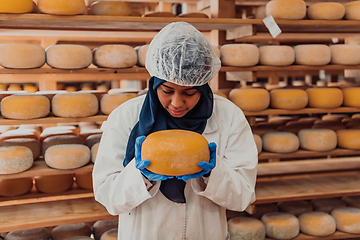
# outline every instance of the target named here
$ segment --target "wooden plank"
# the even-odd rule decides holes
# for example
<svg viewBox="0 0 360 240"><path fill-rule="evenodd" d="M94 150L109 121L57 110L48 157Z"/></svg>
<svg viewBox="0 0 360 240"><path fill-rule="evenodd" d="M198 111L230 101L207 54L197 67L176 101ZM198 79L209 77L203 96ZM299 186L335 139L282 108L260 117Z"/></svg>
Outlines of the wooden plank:
<svg viewBox="0 0 360 240"><path fill-rule="evenodd" d="M130 68L115 69L107 68L100 68L94 67L92 64L92 67L90 67L83 69L65 69L47 68L43 67L34 69L12 69L0 68L0 75L13 74L57 74L62 75L69 74L73 75L84 74L107 74L134 73L132 74L148 73L146 69L143 67L139 67L135 66Z"/></svg>
<svg viewBox="0 0 360 240"><path fill-rule="evenodd" d="M250 111L243 111L246 116L251 116L272 115L289 115L306 114L310 114L331 113L353 113L360 112L360 108L348 107L341 107L337 108L330 109L320 108L305 108L297 110L293 110L275 109L269 109L271 108L261 111L252 112Z"/></svg>
<svg viewBox="0 0 360 240"><path fill-rule="evenodd" d="M335 233L329 236L320 237L316 236L312 236L301 233L296 237L291 240L322 240L341 239L346 239L353 238L351 239L360 238L360 234L353 234L336 231ZM265 240L272 240L269 238L265 238Z"/></svg>
<svg viewBox="0 0 360 240"><path fill-rule="evenodd" d="M32 124L41 124L62 123L69 123L90 122L101 122L106 120L107 119L107 115L96 115L94 116L87 117L81 118L66 118L50 116L48 117L35 119L31 119L24 121L25 120L7 119L0 117L0 125L11 125Z"/></svg>
<svg viewBox="0 0 360 240"><path fill-rule="evenodd" d="M270 71L274 72L281 71L311 71L330 70L334 70L355 69L360 69L360 65L339 65L327 64L329 65L317 66L296 65L282 66L271 66L259 65L248 67L240 67L222 66L220 70L221 71L225 72L234 71L266 71L270 72Z"/></svg>

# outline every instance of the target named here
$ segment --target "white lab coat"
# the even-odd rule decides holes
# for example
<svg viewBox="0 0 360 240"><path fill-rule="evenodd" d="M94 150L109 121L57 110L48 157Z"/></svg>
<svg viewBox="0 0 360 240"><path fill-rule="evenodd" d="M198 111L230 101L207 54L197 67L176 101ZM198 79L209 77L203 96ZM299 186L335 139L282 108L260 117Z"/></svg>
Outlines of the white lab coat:
<svg viewBox="0 0 360 240"><path fill-rule="evenodd" d="M118 240L178 240L182 239L195 240L225 240L227 233L226 209L237 211L242 211L255 200L254 190L257 170L257 150L251 130L241 110L228 100L214 94L214 107L213 114L208 120L203 136L209 141L217 144L217 154L216 165L208 178L203 177L187 180L185 190L186 203L182 204L173 202L164 197L159 188L161 182L154 182L147 180L135 166L134 159L126 167L122 167L129 135L133 127L137 122L145 95L128 101L113 111L103 125L103 133L93 171L93 182L95 199L106 207L109 213L113 215L119 215L119 221Z"/></svg>

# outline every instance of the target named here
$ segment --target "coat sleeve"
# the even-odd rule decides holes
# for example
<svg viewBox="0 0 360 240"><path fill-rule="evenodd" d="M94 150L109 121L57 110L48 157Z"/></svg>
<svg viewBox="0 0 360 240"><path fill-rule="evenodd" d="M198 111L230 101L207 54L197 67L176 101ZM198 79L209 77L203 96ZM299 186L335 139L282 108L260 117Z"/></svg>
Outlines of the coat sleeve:
<svg viewBox="0 0 360 240"><path fill-rule="evenodd" d="M131 114L138 106L133 104L127 104L118 108L112 112L102 126L103 132L93 170L93 187L95 199L103 205L104 205L110 214L117 215L128 212L136 207L146 200L155 195L159 187L159 183L148 181L135 166L135 160L132 160L125 168L123 165L128 138L132 129L138 118L138 114Z"/></svg>
<svg viewBox="0 0 360 240"><path fill-rule="evenodd" d="M226 122L222 121L222 125L218 131L222 131L220 135L227 136L225 140L222 136L217 143L219 151L217 151L216 167L212 171L208 179L200 178L190 180L192 187L196 194L206 197L215 203L225 208L236 211L244 211L248 205L255 201L255 186L257 173L258 153L251 129L242 111L236 107L232 107L233 111L232 115L227 112L227 118L230 120Z"/></svg>

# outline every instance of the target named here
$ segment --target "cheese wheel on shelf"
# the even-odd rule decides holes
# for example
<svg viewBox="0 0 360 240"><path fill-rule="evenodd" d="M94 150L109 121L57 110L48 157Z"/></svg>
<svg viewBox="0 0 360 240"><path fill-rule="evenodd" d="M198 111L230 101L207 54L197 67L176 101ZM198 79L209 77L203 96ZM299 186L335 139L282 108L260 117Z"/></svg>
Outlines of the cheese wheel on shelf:
<svg viewBox="0 0 360 240"><path fill-rule="evenodd" d="M51 136L47 138L46 137L42 143L42 155L44 156L47 149L52 146L56 145L67 144L84 144L84 143L83 139L78 136L74 135L70 134L72 135L61 135Z"/></svg>
<svg viewBox="0 0 360 240"><path fill-rule="evenodd" d="M98 128L96 129L81 129L79 136L80 136L85 142L87 138L92 135L102 134L103 130Z"/></svg>
<svg viewBox="0 0 360 240"><path fill-rule="evenodd" d="M263 223L259 220L255 218L247 217L237 217L230 219L228 222L228 228L229 236L231 240L264 240L266 235L265 231L265 227Z"/></svg>
<svg viewBox="0 0 360 240"><path fill-rule="evenodd" d="M41 153L41 145L39 141L35 139L31 138L15 138L11 139L8 139L0 142L0 147L17 146L23 146L28 148L32 151L33 157L34 160L38 159Z"/></svg>
<svg viewBox="0 0 360 240"><path fill-rule="evenodd" d="M332 213L330 212L336 208L345 207L346 207L346 204L342 201L340 199L334 198L326 198L324 199L314 199L311 201L314 211L323 211L321 212Z"/></svg>
<svg viewBox="0 0 360 240"><path fill-rule="evenodd" d="M118 228L118 220L116 217L115 219L101 220L96 221L93 225L93 235L95 240L100 240L101 235L108 230L116 228Z"/></svg>
<svg viewBox="0 0 360 240"><path fill-rule="evenodd" d="M22 146L10 146L8 147L0 147L0 174L8 174L19 173L28 170L33 164L33 155L30 149L26 147Z"/></svg>
<svg viewBox="0 0 360 240"><path fill-rule="evenodd" d="M137 94L125 93L119 93L115 94L104 94L100 100L100 110L103 114L108 115L116 108L128 100L129 100L138 96Z"/></svg>
<svg viewBox="0 0 360 240"><path fill-rule="evenodd" d="M345 19L352 20L360 20L360 1L352 1L345 4Z"/></svg>
<svg viewBox="0 0 360 240"><path fill-rule="evenodd" d="M307 9L307 15L309 19L316 20L339 20L343 18L345 14L345 7L343 4L336 2L317 2L319 3L310 4Z"/></svg>
<svg viewBox="0 0 360 240"><path fill-rule="evenodd" d="M206 14L201 12L190 12L186 13L182 13L178 15L177 16L177 17L184 18L208 18L210 17Z"/></svg>
<svg viewBox="0 0 360 240"><path fill-rule="evenodd" d="M330 129L303 129L298 132L298 136L300 141L300 148L311 151L329 151L335 149L337 145L337 135L335 131Z"/></svg>
<svg viewBox="0 0 360 240"><path fill-rule="evenodd" d="M263 6L256 7L255 9L254 16L255 14L255 19L264 19L266 16L266 5L261 5Z"/></svg>
<svg viewBox="0 0 360 240"><path fill-rule="evenodd" d="M299 234L300 228L299 220L298 219L295 215L287 213L281 212L271 212L263 215L261 219L265 226L266 234L268 237L276 239L291 239L295 237Z"/></svg>
<svg viewBox="0 0 360 240"><path fill-rule="evenodd" d="M54 228L51 230L51 234L52 240L62 240L70 237L79 236L86 236L90 237L91 233L91 227L85 223L77 223L73 224L59 225Z"/></svg>
<svg viewBox="0 0 360 240"><path fill-rule="evenodd" d="M259 88L250 88L248 89L234 89L230 91L229 95L229 99L236 105L241 109L244 111L260 111L264 110L268 108L270 103L270 94L267 90Z"/></svg>
<svg viewBox="0 0 360 240"><path fill-rule="evenodd" d="M257 150L259 154L262 150L262 139L258 134L254 133L253 135L254 139L257 149Z"/></svg>
<svg viewBox="0 0 360 240"><path fill-rule="evenodd" d="M153 11L149 12L148 12L142 15L142 17L170 17L168 18L176 17L176 15L171 12L154 11Z"/></svg>
<svg viewBox="0 0 360 240"><path fill-rule="evenodd" d="M74 181L73 179L74 175L72 174L65 174L61 175L57 175L41 176L35 176L34 178L35 186L37 190L38 191L44 193L59 193L64 192L72 188Z"/></svg>
<svg viewBox="0 0 360 240"><path fill-rule="evenodd" d="M33 180L30 176L26 178L4 179L0 179L0 196L7 197L11 197L20 196L30 192L33 186Z"/></svg>
<svg viewBox="0 0 360 240"><path fill-rule="evenodd" d="M52 111L55 116L62 117L88 117L97 114L99 107L98 100L94 94L81 92L76 92L74 93L64 93L56 94L52 99L51 103L52 107Z"/></svg>
<svg viewBox="0 0 360 240"><path fill-rule="evenodd" d="M270 91L270 106L274 108L285 109L301 109L306 107L308 103L308 96L305 90L301 89L275 89Z"/></svg>
<svg viewBox="0 0 360 240"><path fill-rule="evenodd" d="M360 196L345 196L347 197L343 197L341 201L345 204L350 207L360 208Z"/></svg>
<svg viewBox="0 0 360 240"><path fill-rule="evenodd" d="M311 212L313 209L311 203L307 201L303 200L299 200L297 201L284 201L278 202L277 207L278 205L279 211L280 211L292 214L296 216L298 216L302 214L307 212Z"/></svg>
<svg viewBox="0 0 360 240"><path fill-rule="evenodd" d="M198 165L198 163L204 161L208 162L210 158L210 153L207 140L202 135L195 132L184 130L161 130L163 131L154 132L148 135L142 144L141 151L142 159L149 159L150 165L146 168L150 171L159 174L173 176L178 176L192 174L202 170Z"/></svg>
<svg viewBox="0 0 360 240"><path fill-rule="evenodd" d="M299 219L300 227L300 231L305 234L313 236L317 236L322 237L328 236L332 234L336 231L336 223L334 218L329 214L324 212L319 211L315 211L313 212L309 212L301 214L298 218Z"/></svg>
<svg viewBox="0 0 360 240"><path fill-rule="evenodd" d="M349 207L343 207L345 208L340 208L334 209L331 213L331 214L334 218L336 223L337 230L348 233L359 234L360 232L360 210L359 208Z"/></svg>
<svg viewBox="0 0 360 240"><path fill-rule="evenodd" d="M91 160L94 164L95 162L99 146L100 143L95 143L91 148Z"/></svg>
<svg viewBox="0 0 360 240"><path fill-rule="evenodd" d="M90 66L93 60L92 51L89 47L83 45L65 44L60 44L58 45L53 45L46 48L46 62L49 66L53 68L64 69L81 69L86 68Z"/></svg>
<svg viewBox="0 0 360 240"><path fill-rule="evenodd" d="M334 88L327 87L323 88L310 88L306 89L306 91L308 95L308 107L319 108L337 108L341 106L343 102L343 93L341 89L337 88Z"/></svg>
<svg viewBox="0 0 360 240"><path fill-rule="evenodd" d="M337 121L341 122L343 120L341 119L349 118L349 115L347 114L331 114L333 113L329 114L323 115L321 119L324 120L330 120Z"/></svg>
<svg viewBox="0 0 360 240"><path fill-rule="evenodd" d="M149 45L144 45L142 46L141 46L136 49L137 53L137 65L143 67L145 67L146 55L147 51L149 47Z"/></svg>
<svg viewBox="0 0 360 240"><path fill-rule="evenodd" d="M50 14L57 15L78 15L85 14L86 10L86 5L84 0L38 0L37 2L37 6L40 13Z"/></svg>
<svg viewBox="0 0 360 240"><path fill-rule="evenodd" d="M263 144L263 150L270 152L279 153L289 153L297 151L299 148L299 141L298 137L294 134L289 132L269 132L265 134L264 134L262 138Z"/></svg>
<svg viewBox="0 0 360 240"><path fill-rule="evenodd" d="M333 64L346 65L359 65L360 63L360 45L356 44L335 44L337 45L332 45L330 46L331 52L331 63Z"/></svg>
<svg viewBox="0 0 360 240"><path fill-rule="evenodd" d="M294 46L295 56L295 63L301 65L320 66L329 64L332 56L330 47L324 44L300 44L302 45L298 45Z"/></svg>
<svg viewBox="0 0 360 240"><path fill-rule="evenodd" d="M253 66L258 64L260 56L260 54L259 50L257 46L253 44L227 44L220 47L220 57L222 65L229 66L236 66L240 67Z"/></svg>
<svg viewBox="0 0 360 240"><path fill-rule="evenodd" d="M118 238L118 228L113 228L115 229L106 230L108 231L104 232L100 239L101 240L117 240Z"/></svg>
<svg viewBox="0 0 360 240"><path fill-rule="evenodd" d="M108 45L103 45L93 50L93 62L96 66L100 67L109 68L129 68L134 66L137 62L137 54L133 47L127 45L119 44L114 45L106 44Z"/></svg>
<svg viewBox="0 0 360 240"><path fill-rule="evenodd" d="M51 239L51 235L49 230L46 228L34 228L32 229L28 229L12 231L7 234L5 238L7 240L47 240Z"/></svg>
<svg viewBox="0 0 360 240"><path fill-rule="evenodd" d="M25 69L39 68L45 64L45 50L41 46L34 44L10 43L12 44L0 44L0 65L4 67L4 68ZM1 8L1 2L0 4L0 10Z"/></svg>
<svg viewBox="0 0 360 240"><path fill-rule="evenodd" d="M112 1L96 1L91 4L90 9L92 15L96 15L117 16L130 16L132 15L132 11L131 7L128 3L124 2Z"/></svg>
<svg viewBox="0 0 360 240"><path fill-rule="evenodd" d="M337 137L338 147L348 149L352 149L356 150L360 149L360 129L342 129L335 132L337 133Z"/></svg>
<svg viewBox="0 0 360 240"><path fill-rule="evenodd" d="M360 91L360 87L348 87L342 89L343 93L343 105L347 107L360 107L360 101L359 97Z"/></svg>
<svg viewBox="0 0 360 240"><path fill-rule="evenodd" d="M87 164L90 160L90 150L87 146L79 144L62 144L60 145L55 145L48 148L45 153L44 157L46 164L50 167L57 169L75 169L83 166Z"/></svg>
<svg viewBox="0 0 360 240"><path fill-rule="evenodd" d="M0 13L30 13L33 11L34 5L33 1L31 0L2 0L0 3Z"/></svg>
<svg viewBox="0 0 360 240"><path fill-rule="evenodd" d="M76 173L75 176L75 182L79 188L86 189L92 190L93 189L92 178L92 172L89 172L85 173Z"/></svg>
<svg viewBox="0 0 360 240"><path fill-rule="evenodd" d="M39 140L39 134L36 130L28 129L16 129L12 130L9 130L5 132L0 135L0 141L3 141L8 139L19 138L31 138L37 140Z"/></svg>
<svg viewBox="0 0 360 240"><path fill-rule="evenodd" d="M294 49L290 46L286 46L284 45L280 46L274 45L270 45L272 46L260 46L259 49L260 56L259 61L259 63L263 65L276 66L287 66L293 64L295 60L295 53Z"/></svg>
<svg viewBox="0 0 360 240"><path fill-rule="evenodd" d="M267 16L271 15L275 19L282 19L299 20L305 18L306 14L306 5L305 1L301 0L272 0L266 3L266 14Z"/></svg>
<svg viewBox="0 0 360 240"><path fill-rule="evenodd" d="M93 145L99 142L100 142L102 135L103 134L95 134L88 136L85 141L87 146L91 149Z"/></svg>

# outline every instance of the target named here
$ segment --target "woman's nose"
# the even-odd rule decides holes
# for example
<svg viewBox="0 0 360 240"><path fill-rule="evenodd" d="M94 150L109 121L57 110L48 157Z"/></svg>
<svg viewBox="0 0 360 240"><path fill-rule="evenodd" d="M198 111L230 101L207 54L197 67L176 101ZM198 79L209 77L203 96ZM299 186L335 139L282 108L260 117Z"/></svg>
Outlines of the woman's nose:
<svg viewBox="0 0 360 240"><path fill-rule="evenodd" d="M172 97L171 103L174 107L178 108L182 106L183 106L184 102L183 97L182 99L181 95L177 94L174 94L173 99Z"/></svg>

